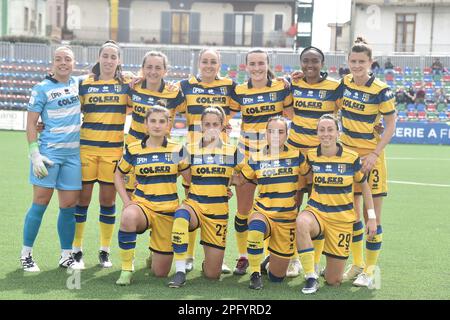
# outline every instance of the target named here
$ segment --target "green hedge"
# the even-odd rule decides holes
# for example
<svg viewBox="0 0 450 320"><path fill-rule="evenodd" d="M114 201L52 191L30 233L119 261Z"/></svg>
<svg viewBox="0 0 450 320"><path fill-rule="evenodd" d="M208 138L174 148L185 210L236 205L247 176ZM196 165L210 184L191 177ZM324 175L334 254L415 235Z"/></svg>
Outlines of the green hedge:
<svg viewBox="0 0 450 320"><path fill-rule="evenodd" d="M50 40L46 38L39 37L25 36L2 36L4 37L0 37L0 41L15 43L17 42L22 43L39 43L50 44Z"/></svg>

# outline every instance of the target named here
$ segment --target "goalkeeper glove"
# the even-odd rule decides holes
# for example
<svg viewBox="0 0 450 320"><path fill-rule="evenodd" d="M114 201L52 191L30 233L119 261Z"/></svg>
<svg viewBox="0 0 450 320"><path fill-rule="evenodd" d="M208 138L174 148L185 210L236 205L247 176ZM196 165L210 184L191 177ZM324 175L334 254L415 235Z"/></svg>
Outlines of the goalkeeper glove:
<svg viewBox="0 0 450 320"><path fill-rule="evenodd" d="M48 171L46 165L51 166L53 166L54 163L45 156L42 156L39 151L39 148L37 142L33 142L29 144L29 156L31 160L33 169L33 173L36 177L40 179L43 178L48 175Z"/></svg>

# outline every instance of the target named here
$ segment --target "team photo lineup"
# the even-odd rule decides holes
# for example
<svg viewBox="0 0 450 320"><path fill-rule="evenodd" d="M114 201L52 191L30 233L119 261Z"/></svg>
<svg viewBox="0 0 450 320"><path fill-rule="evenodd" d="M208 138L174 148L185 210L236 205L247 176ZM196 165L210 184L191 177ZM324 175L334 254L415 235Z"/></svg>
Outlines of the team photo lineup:
<svg viewBox="0 0 450 320"><path fill-rule="evenodd" d="M250 277L248 289L263 290L266 282L282 282L287 277L305 276L300 288L285 288L298 294L320 294L321 284L338 287L344 282L368 289L375 287L378 258L381 252L383 233L381 218L384 198L388 195L385 149L394 134L396 123L395 97L388 85L378 79L370 72L373 61L371 45L358 36L348 54L349 74L338 80L331 78L323 69L325 57L320 48L309 46L298 53L299 68L286 77L276 77L270 68L269 52L254 47L245 54L245 67L249 80L239 85L229 78L220 76L221 54L215 48L204 48L198 55L198 74L177 82L164 81L171 62L161 51L149 51L143 56L141 69L136 75L122 68L122 50L114 40L106 41L100 48L97 62L86 76L73 76L76 57L70 46L61 46L54 50L50 75L33 87L27 110L26 134L30 156L29 178L33 196L24 220L20 264L24 272L42 272L39 267L40 258L32 249L41 245L37 239L44 214L56 188L59 208L57 229L61 250L58 266L74 270L85 270L84 257L95 253L83 251L83 241L89 208L92 198L99 198L100 211L89 215L98 215L100 239L98 262L102 268L120 268L120 275L110 287L133 286L134 259L144 259L153 276L167 278L166 287L175 288L192 285L186 275L193 270L195 251L203 249L203 260L196 265L207 279L220 279L222 274L231 274L238 279L247 273ZM186 119L187 134L183 141L172 139L171 133L177 113ZM223 257L229 248L226 237L232 228L236 241L236 265L227 265ZM135 256L137 237L142 234L149 237L147 257ZM230 137L230 119L241 117L240 134L236 145ZM237 202L237 209L231 221L229 203L234 196ZM128 133L124 132L127 114L132 116ZM119 252L120 261L111 261L111 251ZM326 262L323 268L320 263L322 255ZM117 234L118 244L111 240Z"/></svg>

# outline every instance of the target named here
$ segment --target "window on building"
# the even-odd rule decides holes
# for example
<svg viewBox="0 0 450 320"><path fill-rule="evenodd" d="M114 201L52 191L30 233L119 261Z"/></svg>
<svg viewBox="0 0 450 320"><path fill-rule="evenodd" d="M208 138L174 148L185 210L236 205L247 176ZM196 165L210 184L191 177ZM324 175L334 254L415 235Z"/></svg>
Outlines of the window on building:
<svg viewBox="0 0 450 320"><path fill-rule="evenodd" d="M171 44L189 44L189 36L190 12L172 12L172 39Z"/></svg>
<svg viewBox="0 0 450 320"><path fill-rule="evenodd" d="M29 21L29 8L25 7L24 10L24 31L28 31Z"/></svg>
<svg viewBox="0 0 450 320"><path fill-rule="evenodd" d="M282 14L275 14L274 25L274 31L282 31L283 29L283 19L284 15Z"/></svg>
<svg viewBox="0 0 450 320"><path fill-rule="evenodd" d="M395 52L414 52L415 48L415 40L416 18L416 14L396 14L396 43Z"/></svg>
<svg viewBox="0 0 450 320"><path fill-rule="evenodd" d="M42 32L42 15L40 12L38 15L38 33L41 34Z"/></svg>
<svg viewBox="0 0 450 320"><path fill-rule="evenodd" d="M240 46L252 46L252 40L253 18L253 14L235 14L235 45Z"/></svg>
<svg viewBox="0 0 450 320"><path fill-rule="evenodd" d="M342 37L342 26L337 26L336 29L336 37Z"/></svg>
<svg viewBox="0 0 450 320"><path fill-rule="evenodd" d="M60 5L59 4L56 8L56 26L59 28L61 28L61 22L62 10Z"/></svg>

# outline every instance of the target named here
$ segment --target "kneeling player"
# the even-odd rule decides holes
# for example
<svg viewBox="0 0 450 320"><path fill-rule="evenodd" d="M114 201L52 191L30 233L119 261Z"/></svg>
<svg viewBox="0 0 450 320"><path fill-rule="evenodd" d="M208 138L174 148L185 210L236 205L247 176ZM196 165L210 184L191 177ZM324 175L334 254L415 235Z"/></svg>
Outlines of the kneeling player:
<svg viewBox="0 0 450 320"><path fill-rule="evenodd" d="M221 138L221 132L223 131L226 118L224 111L219 107L208 107L203 111L201 121L202 139L187 146L188 154L187 158L190 165L191 179L187 198L176 212L172 232L172 240L176 266L176 273L168 285L173 288L184 286L186 279L186 261L187 257L189 232L200 228L201 234L201 243L204 247L205 259L202 265L203 273L207 278L218 279L222 271L229 211L228 203L229 195L229 187L235 169L239 169L243 157L235 146L224 143Z"/></svg>
<svg viewBox="0 0 450 320"><path fill-rule="evenodd" d="M268 119L266 132L267 144L257 153L252 154L242 170L242 175L249 181L257 183L258 187L258 195L255 199L252 212L249 219L248 229L247 250L251 275L249 288L258 290L263 287L260 269L260 264L263 258L264 240L270 237L268 245L270 266L268 272L270 282L280 282L285 278L290 259L294 255L295 229L295 221L298 211L298 206L295 198L297 191L300 164L305 161L303 155L297 150L289 148L286 144L288 129L287 120L279 115Z"/></svg>
<svg viewBox="0 0 450 320"><path fill-rule="evenodd" d="M318 289L318 276L314 270L314 252L312 240L323 235L325 239L323 254L327 256L326 267L324 274L327 284L334 286L339 286L342 280L346 261L349 255L349 249L354 222L356 218L354 207L354 189L355 183L361 183L365 203L369 211L369 220L367 224L368 237L371 238L376 234L377 228L370 189L365 176L361 171L361 162L357 153L343 147L338 141L339 132L337 119L332 114L325 114L319 120L317 130L320 144L317 148L309 150L306 155L306 162L299 167L302 174L312 170L313 186L311 196L304 211L300 213L297 219L297 246L306 280L306 285L301 291L305 294L315 293Z"/></svg>
<svg viewBox="0 0 450 320"><path fill-rule="evenodd" d="M129 144L115 174L115 185L124 204L118 237L122 267L122 272L116 284L129 286L134 268L133 264L137 234L142 234L151 227L153 231L151 237L153 256L151 269L157 277L166 277L170 271L173 255L171 241L171 233L175 211L179 204L176 181L180 172L189 181L187 167L179 162L184 156L184 148L179 144L171 142L165 137L170 124L170 117L169 112L166 108L159 106L153 106L146 114L145 121L149 135L142 140ZM136 175L137 186L131 198L127 194L123 176L133 169Z"/></svg>

